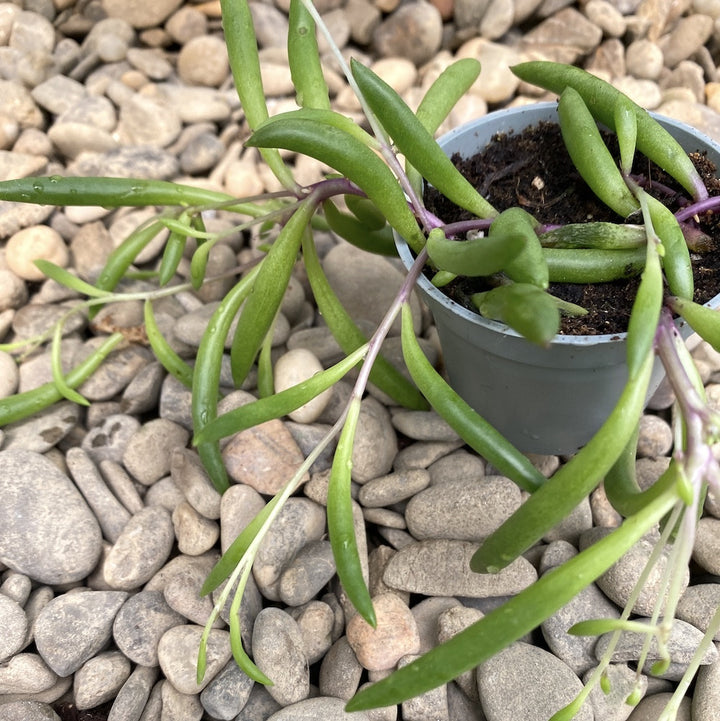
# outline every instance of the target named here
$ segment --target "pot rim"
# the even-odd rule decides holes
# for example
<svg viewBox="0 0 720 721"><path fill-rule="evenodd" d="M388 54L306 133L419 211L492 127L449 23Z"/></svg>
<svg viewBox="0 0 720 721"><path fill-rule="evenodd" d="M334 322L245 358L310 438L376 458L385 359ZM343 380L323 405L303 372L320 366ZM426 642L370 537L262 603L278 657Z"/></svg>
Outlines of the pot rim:
<svg viewBox="0 0 720 721"><path fill-rule="evenodd" d="M534 115L533 124L548 119L557 119L557 101L546 101L494 111L484 116L469 121L449 131L437 140L442 148L457 138L470 132L479 125L489 120L500 121L504 118L516 117L521 119L525 115ZM478 313L471 311L450 298L440 289L434 286L424 274L420 274L415 284L446 311L461 317L470 324L523 340L523 336L502 322L485 318ZM626 340L627 332L622 333L587 335L570 335L556 334L552 341L552 345L583 346L592 346L607 343L618 343ZM696 137L699 144L711 147L720 159L720 144L689 124L651 111L650 115L665 126ZM402 261L407 269L414 261L414 257L405 240L393 230L397 250ZM720 292L704 305L714 308L720 307ZM680 329L688 324L681 318L677 318L676 325Z"/></svg>

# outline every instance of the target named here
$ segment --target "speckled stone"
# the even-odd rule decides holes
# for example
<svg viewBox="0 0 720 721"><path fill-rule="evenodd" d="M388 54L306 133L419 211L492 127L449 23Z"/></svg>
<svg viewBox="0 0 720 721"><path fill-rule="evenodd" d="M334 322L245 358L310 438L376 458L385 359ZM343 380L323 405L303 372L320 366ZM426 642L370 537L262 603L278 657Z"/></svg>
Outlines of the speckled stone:
<svg viewBox="0 0 720 721"><path fill-rule="evenodd" d="M281 705L288 706L307 698L310 692L308 662L304 651L302 637L296 621L287 613L278 608L268 607L262 610L256 619L253 631L252 651L254 660L259 669L272 680L274 685L267 687L269 694Z"/></svg>
<svg viewBox="0 0 720 721"><path fill-rule="evenodd" d="M160 639L165 632L175 626L185 624L185 618L166 603L162 591L149 591L145 590L131 596L120 609L113 623L113 637L118 648L133 662L145 667L152 667L158 665L157 647Z"/></svg>
<svg viewBox="0 0 720 721"><path fill-rule="evenodd" d="M106 559L104 570L105 581L113 588L124 590L135 590L150 579L169 557L174 540L174 533L170 513L161 506L145 507L133 516L127 523Z"/></svg>
<svg viewBox="0 0 720 721"><path fill-rule="evenodd" d="M533 583L537 577L536 571L526 559L520 557L497 574L477 574L470 571L470 560L478 546L468 542L439 539L413 543L402 548L390 559L384 575L384 581L389 587L430 596L462 596L482 598L504 596L517 593ZM442 576L437 573L438 567L443 569Z"/></svg>
<svg viewBox="0 0 720 721"><path fill-rule="evenodd" d="M38 651L46 663L60 676L67 676L73 673L105 646L111 637L114 618L127 597L126 593L118 591L86 591L59 596L48 603L39 614L35 624L35 641Z"/></svg>
<svg viewBox="0 0 720 721"><path fill-rule="evenodd" d="M168 680L176 690L183 694L197 694L205 688L230 660L232 653L229 641L229 632L218 629L212 629L207 640L207 663L205 676L200 684L197 683L197 653L204 628L194 625L183 625L171 628L161 637L158 647L159 665Z"/></svg>
<svg viewBox="0 0 720 721"><path fill-rule="evenodd" d="M488 721L513 721L518 718L527 721L546 721L554 713L573 700L582 689L582 683L569 667L550 653L538 647L520 642L513 644L479 666L477 672L478 687ZM593 721L593 714L590 707L584 704L574 718L578 721Z"/></svg>
<svg viewBox="0 0 720 721"><path fill-rule="evenodd" d="M101 531L96 519L69 478L50 461L37 453L20 450L0 451L0 496L4 500L0 506L0 562L40 583L57 584L77 582L87 576L95 566L101 554Z"/></svg>

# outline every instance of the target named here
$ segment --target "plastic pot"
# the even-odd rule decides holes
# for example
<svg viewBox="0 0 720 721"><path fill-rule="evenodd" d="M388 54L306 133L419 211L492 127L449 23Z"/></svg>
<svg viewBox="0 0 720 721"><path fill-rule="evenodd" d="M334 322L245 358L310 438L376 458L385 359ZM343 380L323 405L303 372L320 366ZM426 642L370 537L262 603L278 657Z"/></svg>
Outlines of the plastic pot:
<svg viewBox="0 0 720 721"><path fill-rule="evenodd" d="M541 454L573 454L596 433L615 405L627 380L626 355L626 334L583 336L558 335L547 350L536 346L502 323L486 319L451 300L422 275L417 284L435 319L449 380L456 392L522 451ZM485 147L497 132L518 132L541 121L557 121L556 103L550 102L498 111L454 129L438 141L448 156L458 153L468 158ZM688 125L668 118L655 116L687 151L706 150L709 158L720 167L720 146ZM396 236L398 251L407 268L413 262L413 255L404 240ZM656 390L664 375L661 364L656 361L648 394ZM677 324L686 338L693 332L682 320ZM720 295L707 304L716 309L720 304Z"/></svg>

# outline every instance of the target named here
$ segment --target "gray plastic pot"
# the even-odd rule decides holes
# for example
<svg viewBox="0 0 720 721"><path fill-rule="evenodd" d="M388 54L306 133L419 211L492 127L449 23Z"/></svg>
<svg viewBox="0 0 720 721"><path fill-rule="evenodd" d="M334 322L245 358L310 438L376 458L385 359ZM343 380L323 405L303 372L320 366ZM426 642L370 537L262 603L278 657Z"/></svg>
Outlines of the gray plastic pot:
<svg viewBox="0 0 720 721"><path fill-rule="evenodd" d="M583 336L557 336L549 348L543 349L529 342L504 324L486 319L454 302L421 275L418 285L421 295L430 307L437 327L445 365L451 385L470 405L522 451L543 454L571 454L587 443L608 416L618 399L627 380L626 358L626 334ZM541 121L557 121L556 103L550 102L499 111L459 127L442 137L439 142L447 155L471 156L488 144L496 133L522 130ZM720 167L720 146L688 125L668 118L656 116L687 151L706 150L709 158ZM398 250L405 267L411 266L413 256L404 240L396 236ZM648 393L654 393L665 374L657 360ZM693 331L680 320L678 325L686 339ZM716 296L708 305L716 309L720 304L720 296Z"/></svg>

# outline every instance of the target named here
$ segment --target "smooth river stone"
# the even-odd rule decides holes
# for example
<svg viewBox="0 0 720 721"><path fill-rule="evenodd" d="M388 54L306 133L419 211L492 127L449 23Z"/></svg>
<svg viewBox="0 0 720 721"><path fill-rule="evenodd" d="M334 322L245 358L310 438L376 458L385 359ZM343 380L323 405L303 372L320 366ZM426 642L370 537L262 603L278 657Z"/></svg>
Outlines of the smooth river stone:
<svg viewBox="0 0 720 721"><path fill-rule="evenodd" d="M52 585L76 582L86 577L96 566L102 550L102 534L96 518L71 480L43 455L23 450L7 450L0 453L0 562L40 583Z"/></svg>
<svg viewBox="0 0 720 721"><path fill-rule="evenodd" d="M151 579L156 572L161 568L171 553L175 537L170 513L162 506L151 506L143 509L137 513L128 521L119 537L107 556L104 567L104 577L107 584L113 588L127 591L136 589Z"/></svg>
<svg viewBox="0 0 720 721"><path fill-rule="evenodd" d="M38 652L50 668L60 676L65 677L75 672L87 661L103 649L111 637L114 618L127 597L127 593L116 591L82 591L56 597L45 606L38 616L35 625L35 641Z"/></svg>
<svg viewBox="0 0 720 721"><path fill-rule="evenodd" d="M440 539L412 543L402 548L390 559L382 580L391 588L429 596L462 596L474 598L490 598L517 594L537 579L537 571L525 558L519 557L499 573L493 574L473 573L470 568L470 561L478 545L469 542Z"/></svg>

